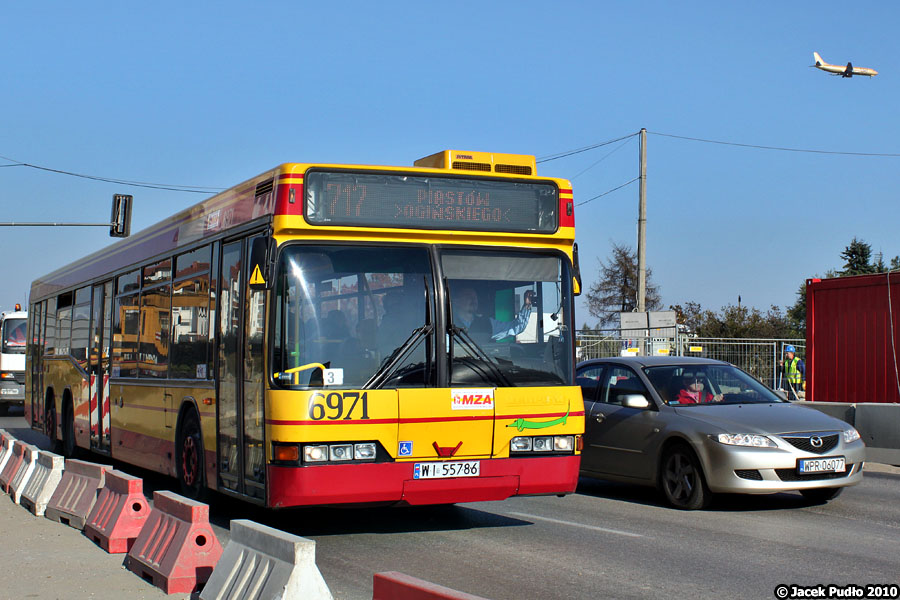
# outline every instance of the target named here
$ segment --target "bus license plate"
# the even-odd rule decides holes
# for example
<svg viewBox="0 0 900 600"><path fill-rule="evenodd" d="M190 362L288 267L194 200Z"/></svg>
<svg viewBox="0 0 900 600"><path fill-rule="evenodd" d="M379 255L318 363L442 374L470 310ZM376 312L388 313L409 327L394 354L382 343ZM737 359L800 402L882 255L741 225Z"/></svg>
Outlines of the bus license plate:
<svg viewBox="0 0 900 600"><path fill-rule="evenodd" d="M414 479L450 478L459 477L477 477L480 473L480 461L458 461L454 462L435 462L415 463L414 468Z"/></svg>
<svg viewBox="0 0 900 600"><path fill-rule="evenodd" d="M807 459L802 459L798 461L798 470L800 474L825 473L840 473L845 472L845 457L833 457L831 458Z"/></svg>

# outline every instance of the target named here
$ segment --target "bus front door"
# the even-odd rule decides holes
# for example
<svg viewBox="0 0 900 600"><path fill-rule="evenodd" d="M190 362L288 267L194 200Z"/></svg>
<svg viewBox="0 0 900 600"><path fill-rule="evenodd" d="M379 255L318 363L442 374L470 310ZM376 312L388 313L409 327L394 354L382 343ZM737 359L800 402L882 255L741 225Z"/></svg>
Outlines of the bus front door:
<svg viewBox="0 0 900 600"><path fill-rule="evenodd" d="M91 340L89 354L90 412L90 445L92 450L108 454L110 450L110 426L109 391L111 324L112 280L93 286L93 296L91 316Z"/></svg>
<svg viewBox="0 0 900 600"><path fill-rule="evenodd" d="M265 292L250 290L248 284L251 275L248 271L249 259L248 254L253 238L223 244L219 271L218 316L219 338L217 372L218 389L217 456L219 488L260 500L265 500L265 479L263 345L265 306Z"/></svg>

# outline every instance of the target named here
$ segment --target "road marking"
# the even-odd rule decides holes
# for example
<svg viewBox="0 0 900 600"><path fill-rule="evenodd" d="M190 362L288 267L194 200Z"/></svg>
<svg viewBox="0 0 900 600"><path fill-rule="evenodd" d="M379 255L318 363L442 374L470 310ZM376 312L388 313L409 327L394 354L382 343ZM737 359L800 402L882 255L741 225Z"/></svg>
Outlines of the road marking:
<svg viewBox="0 0 900 600"><path fill-rule="evenodd" d="M619 535L630 537L646 537L641 534L618 530L594 526L573 522L523 513L512 512L506 514L528 519L539 520L564 525L586 529L605 533L609 533Z"/></svg>

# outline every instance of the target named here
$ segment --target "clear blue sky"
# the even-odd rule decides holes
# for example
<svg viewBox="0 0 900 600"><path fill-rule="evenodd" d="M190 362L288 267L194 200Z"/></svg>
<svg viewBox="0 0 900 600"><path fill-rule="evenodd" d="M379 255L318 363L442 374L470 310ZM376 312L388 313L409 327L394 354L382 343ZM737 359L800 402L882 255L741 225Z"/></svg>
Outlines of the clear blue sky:
<svg viewBox="0 0 900 600"><path fill-rule="evenodd" d="M546 156L623 136L640 130L747 144L852 152L900 153L900 56L896 40L900 4L889 2L836 3L606 2L357 2L77 3L51 1L8 4L0 17L4 79L0 155L16 161L90 175L146 182L226 188L286 160L405 165L441 149L470 149ZM666 305L693 300L712 310L737 301L761 308L791 305L801 281L841 264L839 254L855 235L889 258L900 253L897 229L900 159L769 151L649 136L647 259ZM0 166L0 221L105 221L113 192L134 194L134 232L206 197L200 194L126 187L24 168ZM26 299L31 280L111 242L101 228L0 228L0 250L4 257L0 309ZM594 282L598 259L605 259L613 242L636 245L637 183L576 208L576 225L586 286ZM612 154L617 144L539 165L539 173L573 179L576 205L635 178L638 168L638 146L635 138ZM878 77L841 79L810 68L814 49L828 61L876 68ZM579 304L578 324L595 321Z"/></svg>

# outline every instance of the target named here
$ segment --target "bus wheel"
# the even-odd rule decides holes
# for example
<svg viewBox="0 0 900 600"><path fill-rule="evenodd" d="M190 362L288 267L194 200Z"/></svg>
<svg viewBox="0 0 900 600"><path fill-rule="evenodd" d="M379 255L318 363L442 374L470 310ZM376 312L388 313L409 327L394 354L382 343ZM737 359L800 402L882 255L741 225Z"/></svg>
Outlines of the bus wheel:
<svg viewBox="0 0 900 600"><path fill-rule="evenodd" d="M8 415L9 409L9 404L3 403L1 404L0 405L0 416L4 416Z"/></svg>
<svg viewBox="0 0 900 600"><path fill-rule="evenodd" d="M61 444L57 436L57 421L55 403L51 403L47 408L45 414L45 422L46 434L49 438L52 452L57 453L61 453Z"/></svg>
<svg viewBox="0 0 900 600"><path fill-rule="evenodd" d="M62 426L63 430L62 449L63 456L67 458L75 458L77 448L75 439L74 422L74 415L71 405L67 402L63 409L63 417Z"/></svg>
<svg viewBox="0 0 900 600"><path fill-rule="evenodd" d="M196 500L200 500L205 497L206 493L204 470L204 456L202 439L198 417L192 409L184 417L179 433L177 443L176 466L179 483L183 495Z"/></svg>

